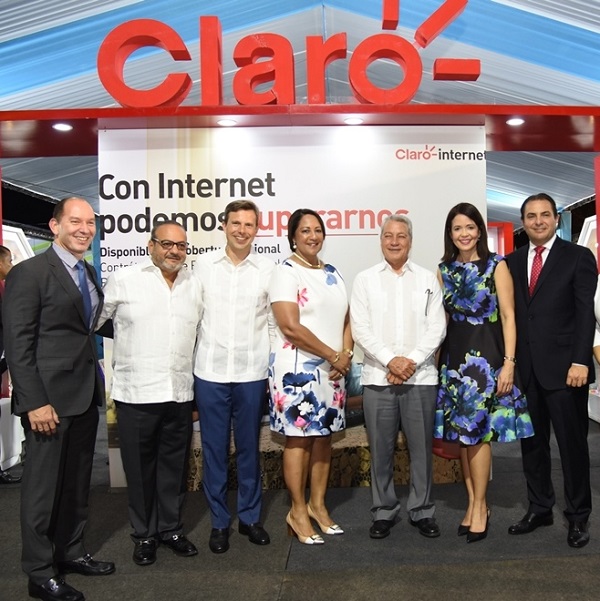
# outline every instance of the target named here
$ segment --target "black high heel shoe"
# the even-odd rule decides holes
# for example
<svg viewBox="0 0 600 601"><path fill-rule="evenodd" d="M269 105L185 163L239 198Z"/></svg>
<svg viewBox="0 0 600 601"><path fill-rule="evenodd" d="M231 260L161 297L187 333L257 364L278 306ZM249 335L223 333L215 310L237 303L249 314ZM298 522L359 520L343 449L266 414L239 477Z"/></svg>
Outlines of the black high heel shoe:
<svg viewBox="0 0 600 601"><path fill-rule="evenodd" d="M470 526L469 526L461 524L458 527L457 532L457 534L460 538L460 536L464 536L468 534Z"/></svg>
<svg viewBox="0 0 600 601"><path fill-rule="evenodd" d="M489 507L487 510L485 528L483 532L472 532L469 528L466 535L466 542L471 543L480 541L486 538L488 533L489 521L491 513L491 509Z"/></svg>

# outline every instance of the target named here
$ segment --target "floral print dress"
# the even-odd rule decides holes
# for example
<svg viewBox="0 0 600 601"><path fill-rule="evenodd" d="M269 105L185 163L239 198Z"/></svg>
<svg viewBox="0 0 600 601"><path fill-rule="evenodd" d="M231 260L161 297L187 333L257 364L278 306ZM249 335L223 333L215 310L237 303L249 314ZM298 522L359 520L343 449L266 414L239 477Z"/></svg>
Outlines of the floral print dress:
<svg viewBox="0 0 600 601"><path fill-rule="evenodd" d="M439 265L442 281L444 306L449 318L446 338L442 346L440 358L440 385L437 399L435 437L451 442L459 442L465 445L474 445L489 441L508 442L534 435L525 397L520 388L516 369L512 392L500 397L496 396L496 385L498 374L504 363L504 345L494 276L494 272L502 257L492 253L487 261L482 260L466 263L456 261Z"/></svg>
<svg viewBox="0 0 600 601"><path fill-rule="evenodd" d="M322 358L300 350L286 340L279 328L275 326L271 331L271 349L269 369L270 404L270 426L272 430L290 436L314 436L327 435L345 428L345 409L346 393L344 379L333 381L328 378L330 364ZM344 281L335 267L325 264L323 269L312 269L303 267L290 260L284 260L276 269L272 277L269 294L271 303L279 301L297 302L300 314L300 323L310 330L322 341L334 349L342 351L344 323L348 307L347 293Z"/></svg>

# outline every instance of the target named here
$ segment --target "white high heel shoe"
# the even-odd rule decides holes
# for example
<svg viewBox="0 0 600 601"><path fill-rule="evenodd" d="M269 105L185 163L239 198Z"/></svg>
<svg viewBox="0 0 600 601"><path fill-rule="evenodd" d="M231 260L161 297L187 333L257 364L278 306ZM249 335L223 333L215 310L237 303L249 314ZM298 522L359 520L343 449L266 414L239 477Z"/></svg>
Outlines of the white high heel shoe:
<svg viewBox="0 0 600 601"><path fill-rule="evenodd" d="M305 537L301 535L296 531L291 522L291 511L287 513L286 519L287 527L289 536L296 536L299 542L303 544L310 545L320 545L325 543L324 539L318 534L314 534L308 537Z"/></svg>
<svg viewBox="0 0 600 601"><path fill-rule="evenodd" d="M315 521L323 533L329 535L339 535L344 534L344 531L338 524L334 523L328 526L323 525L318 519L314 513L310 505L307 505L307 510L309 517Z"/></svg>

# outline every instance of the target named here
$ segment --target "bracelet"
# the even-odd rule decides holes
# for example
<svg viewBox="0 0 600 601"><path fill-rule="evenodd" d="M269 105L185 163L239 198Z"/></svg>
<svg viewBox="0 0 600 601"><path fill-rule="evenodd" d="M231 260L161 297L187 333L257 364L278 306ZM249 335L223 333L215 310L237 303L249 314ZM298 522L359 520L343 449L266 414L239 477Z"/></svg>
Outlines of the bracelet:
<svg viewBox="0 0 600 601"><path fill-rule="evenodd" d="M343 352L345 353L351 358L352 358L354 354L352 349L343 349L342 353Z"/></svg>
<svg viewBox="0 0 600 601"><path fill-rule="evenodd" d="M339 361L340 357L340 353L338 352L336 352L335 357L335 359L331 362L330 363L332 366Z"/></svg>
<svg viewBox="0 0 600 601"><path fill-rule="evenodd" d="M504 360L507 361L507 360L512 362L516 364L516 357L510 356L504 356Z"/></svg>

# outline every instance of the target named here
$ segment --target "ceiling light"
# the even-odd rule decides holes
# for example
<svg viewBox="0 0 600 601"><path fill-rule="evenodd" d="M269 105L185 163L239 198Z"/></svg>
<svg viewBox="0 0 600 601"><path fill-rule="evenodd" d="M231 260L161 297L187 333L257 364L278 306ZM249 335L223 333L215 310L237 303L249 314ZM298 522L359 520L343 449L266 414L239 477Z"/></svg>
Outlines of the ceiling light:
<svg viewBox="0 0 600 601"><path fill-rule="evenodd" d="M71 131L73 128L73 126L69 124L65 123L56 123L52 125L53 129L63 132Z"/></svg>
<svg viewBox="0 0 600 601"><path fill-rule="evenodd" d="M217 121L218 125L222 126L227 127L235 126L237 124L236 120L224 118L226 119L221 119Z"/></svg>
<svg viewBox="0 0 600 601"><path fill-rule="evenodd" d="M514 127L519 126L524 124L524 119L517 117L513 117L515 118L511 118L506 121L507 125L512 126Z"/></svg>
<svg viewBox="0 0 600 601"><path fill-rule="evenodd" d="M344 120L344 122L348 125L359 125L363 123L363 119L358 117L349 117Z"/></svg>

